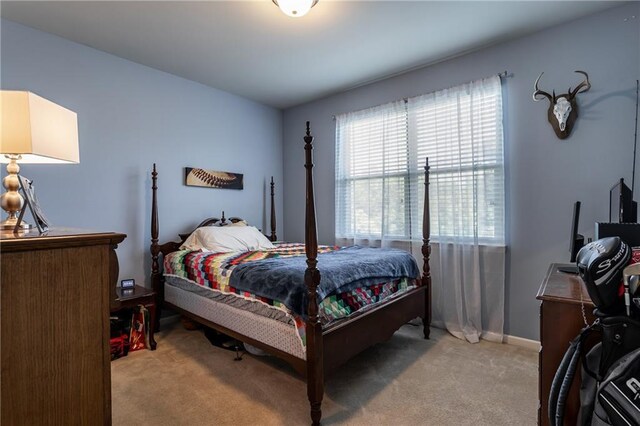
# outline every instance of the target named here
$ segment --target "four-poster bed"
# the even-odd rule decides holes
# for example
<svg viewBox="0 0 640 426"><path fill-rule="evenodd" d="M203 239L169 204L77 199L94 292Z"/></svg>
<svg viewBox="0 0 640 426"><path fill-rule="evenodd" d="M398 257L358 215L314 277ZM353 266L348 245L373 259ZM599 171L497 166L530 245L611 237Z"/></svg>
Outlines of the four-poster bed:
<svg viewBox="0 0 640 426"><path fill-rule="evenodd" d="M157 173L155 163L152 174L152 217L151 224L152 284L158 298L157 306L170 308L197 322L286 360L297 372L306 377L312 424L320 424L325 376L366 348L389 339L402 325L417 317L422 317L424 326L424 337L428 339L431 316L431 279L429 265L430 248L429 243L429 166L425 164L425 202L423 214L423 269L414 286L410 286L403 291L343 318L323 324L319 310L323 308L320 292L323 264L318 258L319 249L317 237L313 177L313 138L307 121L305 143L306 196L305 242L306 266L304 273L304 285L306 289L306 312L301 327L306 340L301 349L291 346L292 337L281 333L273 338L267 336L274 333L272 329L284 330L284 324L220 303L216 300L207 299L171 285L173 276L164 276L161 271L159 258L162 253L165 259L165 270L169 265L168 258L173 257L190 234L180 234L181 242L158 243L159 231L157 189ZM274 183L271 179L271 227L270 240L276 241L274 194ZM224 212L222 218L208 218L197 227L225 225ZM241 218L230 218L231 223L240 222Z"/></svg>

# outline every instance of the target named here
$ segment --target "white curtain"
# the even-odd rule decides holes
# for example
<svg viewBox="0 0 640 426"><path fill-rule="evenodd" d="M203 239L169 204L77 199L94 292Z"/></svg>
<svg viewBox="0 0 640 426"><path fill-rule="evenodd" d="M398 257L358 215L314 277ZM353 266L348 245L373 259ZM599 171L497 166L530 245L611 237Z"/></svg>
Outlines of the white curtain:
<svg viewBox="0 0 640 426"><path fill-rule="evenodd" d="M336 142L336 243L403 248L412 252L421 266L422 208L424 201L424 163L427 156L430 164L430 200L432 255L430 264L433 278L432 301L434 325L445 328L455 336L475 343L481 338L502 341L504 318L505 245L503 136L502 129L502 102L500 78L496 76L437 92L337 117Z"/></svg>
<svg viewBox="0 0 640 426"><path fill-rule="evenodd" d="M504 242L504 178L501 83L498 76L414 98L409 100L409 112L410 140L416 140L421 156L428 156L433 165L430 177L431 227L434 243L431 262L433 278L433 305L435 322L441 324L454 335L476 343L481 337L501 341L503 336L504 314L505 251Z"/></svg>

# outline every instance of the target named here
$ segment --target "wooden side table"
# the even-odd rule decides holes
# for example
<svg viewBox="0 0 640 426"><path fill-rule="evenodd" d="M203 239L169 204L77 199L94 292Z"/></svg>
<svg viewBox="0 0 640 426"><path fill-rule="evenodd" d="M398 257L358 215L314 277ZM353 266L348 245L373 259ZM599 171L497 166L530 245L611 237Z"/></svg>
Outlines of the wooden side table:
<svg viewBox="0 0 640 426"><path fill-rule="evenodd" d="M585 326L582 311L582 303L584 303L584 310L587 322L591 324L594 320L593 312L594 306L582 281L579 276L558 271L558 267L569 265L555 263L550 265L544 280L538 292L537 299L541 300L540 313L540 331L541 347L539 355L539 399L538 424L543 426L549 425L548 412L548 399L552 381L559 364L571 341L579 334L581 329ZM580 374L578 370L566 401L565 420L565 425L575 425L580 404L579 397L579 388L581 383ZM586 352L591 348L587 341Z"/></svg>
<svg viewBox="0 0 640 426"><path fill-rule="evenodd" d="M135 287L131 289L124 289L120 287L116 287L115 294L115 298L111 302L111 313L127 308L134 308L141 304L148 310L150 315L149 322L149 341L151 350L156 350L156 343L154 337L154 328L156 312L156 296L154 291L141 286L135 285Z"/></svg>

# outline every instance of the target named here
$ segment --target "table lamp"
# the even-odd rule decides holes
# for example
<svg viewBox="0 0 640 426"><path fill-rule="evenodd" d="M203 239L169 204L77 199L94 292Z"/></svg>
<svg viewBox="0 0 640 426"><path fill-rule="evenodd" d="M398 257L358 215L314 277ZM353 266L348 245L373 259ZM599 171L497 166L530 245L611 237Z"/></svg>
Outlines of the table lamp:
<svg viewBox="0 0 640 426"><path fill-rule="evenodd" d="M0 230L14 230L20 212L24 204L24 199L18 191L20 187L18 176L20 169L17 162L38 164L79 163L79 149L76 113L56 104L33 93L25 91L11 91L1 90L0 95L0 114L1 120L0 137L0 163L7 163L7 174L1 182L6 190L0 197L1 206L8 214L8 218L0 223ZM31 228L29 224L22 222L19 229L25 231Z"/></svg>

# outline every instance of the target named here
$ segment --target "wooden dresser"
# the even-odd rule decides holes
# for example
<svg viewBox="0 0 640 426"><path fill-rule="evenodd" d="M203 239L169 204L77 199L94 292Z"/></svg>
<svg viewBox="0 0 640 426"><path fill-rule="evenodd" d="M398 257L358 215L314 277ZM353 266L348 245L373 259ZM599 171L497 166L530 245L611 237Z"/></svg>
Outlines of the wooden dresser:
<svg viewBox="0 0 640 426"><path fill-rule="evenodd" d="M116 233L104 233L67 229L52 229L43 237L35 231L18 238L7 232L0 235L0 251L1 263L0 280L1 408L0 423L10 425L111 425L111 398L109 336L109 310L110 294L117 278L118 266L115 248L127 236Z"/></svg>
<svg viewBox="0 0 640 426"><path fill-rule="evenodd" d="M548 397L554 375L569 344L579 333L581 329L585 326L582 311L581 300L584 301L584 309L587 320L590 324L595 320L592 314L594 306L580 277L576 275L559 272L557 267L569 265L551 264L536 298L541 301L540 312L540 330L541 348L539 356L539 396L538 425L549 425L548 414ZM576 425L579 406L579 400L580 372L578 370L566 403L565 425Z"/></svg>

